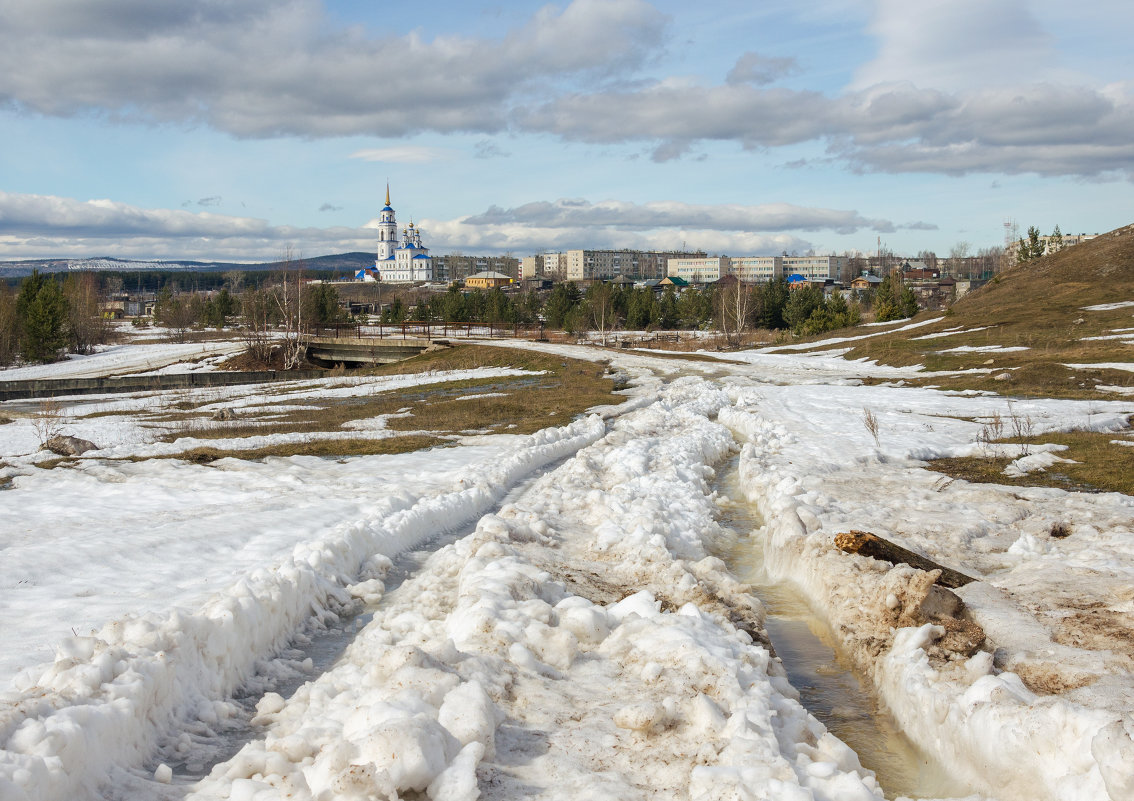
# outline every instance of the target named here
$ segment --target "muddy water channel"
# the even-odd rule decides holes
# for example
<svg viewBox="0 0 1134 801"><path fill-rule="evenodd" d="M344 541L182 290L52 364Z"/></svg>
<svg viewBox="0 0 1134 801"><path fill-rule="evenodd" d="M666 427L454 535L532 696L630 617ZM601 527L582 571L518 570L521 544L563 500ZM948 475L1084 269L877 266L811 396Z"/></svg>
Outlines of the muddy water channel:
<svg viewBox="0 0 1134 801"><path fill-rule="evenodd" d="M833 733L857 753L863 766L874 771L888 797L936 798L967 795L967 789L950 780L944 769L907 739L875 697L866 678L859 676L839 654L829 628L811 609L804 594L793 584L772 582L763 569L763 521L757 509L747 501L741 488L735 459L720 468L715 489L731 501L723 506L719 523L738 532L738 541L729 553L720 554L740 580L751 584L767 611L766 628L777 656L781 659L792 685L800 692L801 703Z"/></svg>

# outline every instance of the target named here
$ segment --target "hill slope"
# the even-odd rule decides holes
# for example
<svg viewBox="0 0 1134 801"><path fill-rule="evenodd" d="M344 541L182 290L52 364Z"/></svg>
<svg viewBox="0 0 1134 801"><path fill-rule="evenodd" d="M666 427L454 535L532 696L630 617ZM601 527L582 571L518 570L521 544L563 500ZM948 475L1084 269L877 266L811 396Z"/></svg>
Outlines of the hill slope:
<svg viewBox="0 0 1134 801"><path fill-rule="evenodd" d="M924 364L928 370L955 370L980 368L985 372L932 382L943 387L989 389L1008 394L1065 397L1113 397L1130 393L1134 387L1134 225L1129 225L1053 255L1009 269L985 286L960 300L935 322L907 331L896 331L861 341L847 355L848 359L865 357L892 364Z"/></svg>

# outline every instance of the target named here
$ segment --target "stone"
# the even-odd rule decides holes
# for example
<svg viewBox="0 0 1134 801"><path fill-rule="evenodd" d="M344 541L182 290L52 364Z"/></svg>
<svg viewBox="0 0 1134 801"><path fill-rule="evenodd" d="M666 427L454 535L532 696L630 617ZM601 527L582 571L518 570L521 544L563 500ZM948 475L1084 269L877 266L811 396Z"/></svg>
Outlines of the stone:
<svg viewBox="0 0 1134 801"><path fill-rule="evenodd" d="M92 442L87 440L71 436L61 435L50 438L43 447L61 456L77 456L91 450L98 450L98 446Z"/></svg>

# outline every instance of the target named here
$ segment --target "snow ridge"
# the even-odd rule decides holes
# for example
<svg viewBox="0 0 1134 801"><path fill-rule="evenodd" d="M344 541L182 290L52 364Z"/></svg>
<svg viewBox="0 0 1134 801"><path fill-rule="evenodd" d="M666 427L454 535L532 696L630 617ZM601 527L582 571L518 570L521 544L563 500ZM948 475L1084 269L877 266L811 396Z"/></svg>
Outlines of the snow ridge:
<svg viewBox="0 0 1134 801"><path fill-rule="evenodd" d="M309 616L350 601L344 586L352 582L363 560L375 553L393 554L488 511L516 481L600 438L606 431L604 422L594 415L561 428L547 429L520 440L519 446L484 473L467 475L460 490L435 496L382 503L371 517L336 527L319 540L297 546L290 557L274 566L257 570L216 595L197 612L178 611L110 622L95 637L78 637L61 645L55 663L4 710L0 723L0 797L17 801L65 801L94 792L113 766L139 764L146 755L146 745L178 718L195 716L237 688L251 676L257 662L282 647Z"/></svg>

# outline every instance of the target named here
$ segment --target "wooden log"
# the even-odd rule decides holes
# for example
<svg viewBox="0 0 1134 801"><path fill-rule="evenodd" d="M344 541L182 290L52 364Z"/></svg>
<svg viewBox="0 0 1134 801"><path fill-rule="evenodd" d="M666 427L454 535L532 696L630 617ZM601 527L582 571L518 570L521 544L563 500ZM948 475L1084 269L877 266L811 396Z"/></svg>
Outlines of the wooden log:
<svg viewBox="0 0 1134 801"><path fill-rule="evenodd" d="M941 571L936 583L948 588L958 588L974 581L975 579L938 563L869 532L857 531L836 534L835 543L837 547L845 552L858 554L894 564L903 563L927 572L935 570Z"/></svg>

